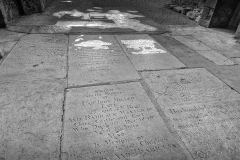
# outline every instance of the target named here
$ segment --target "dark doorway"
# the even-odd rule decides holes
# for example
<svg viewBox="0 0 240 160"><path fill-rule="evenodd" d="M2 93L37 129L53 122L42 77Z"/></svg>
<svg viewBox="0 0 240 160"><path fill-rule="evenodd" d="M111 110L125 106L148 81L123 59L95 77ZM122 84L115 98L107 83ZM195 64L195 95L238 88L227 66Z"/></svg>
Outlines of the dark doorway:
<svg viewBox="0 0 240 160"><path fill-rule="evenodd" d="M5 24L5 23L3 15L0 9L0 28L3 27L7 26Z"/></svg>
<svg viewBox="0 0 240 160"><path fill-rule="evenodd" d="M22 2L21 0L14 0L18 8L19 12L20 15L24 15L25 14L24 11L23 7Z"/></svg>
<svg viewBox="0 0 240 160"><path fill-rule="evenodd" d="M225 28L232 29L236 30L238 24L236 24L237 17L235 21L235 23L233 18L239 8L238 6L239 4L239 0L218 0L218 2L215 9L211 24L212 27ZM235 24L236 25L231 25L231 24Z"/></svg>

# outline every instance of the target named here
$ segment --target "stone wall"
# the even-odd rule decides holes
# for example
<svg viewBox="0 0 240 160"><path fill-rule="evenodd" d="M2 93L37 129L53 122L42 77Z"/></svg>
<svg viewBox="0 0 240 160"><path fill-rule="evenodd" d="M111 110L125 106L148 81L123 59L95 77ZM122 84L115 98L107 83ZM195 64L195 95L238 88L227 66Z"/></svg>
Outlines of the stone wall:
<svg viewBox="0 0 240 160"><path fill-rule="evenodd" d="M19 13L18 6L15 0L0 0L0 7L2 14L4 18L5 23L9 23L10 22L14 19L18 17L19 17Z"/></svg>
<svg viewBox="0 0 240 160"><path fill-rule="evenodd" d="M44 9L45 9L47 5L51 0L21 0L23 8L25 14L29 14L36 13L44 11Z"/></svg>

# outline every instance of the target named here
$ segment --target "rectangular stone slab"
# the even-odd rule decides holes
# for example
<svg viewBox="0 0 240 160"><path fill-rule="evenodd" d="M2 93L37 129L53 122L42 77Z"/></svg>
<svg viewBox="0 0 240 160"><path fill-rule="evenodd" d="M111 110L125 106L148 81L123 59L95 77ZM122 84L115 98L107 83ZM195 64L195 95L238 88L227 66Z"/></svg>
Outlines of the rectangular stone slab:
<svg viewBox="0 0 240 160"><path fill-rule="evenodd" d="M58 35L42 34L32 34L23 37L17 44L10 53L5 60L1 66L0 74L26 74L33 79L43 79L48 78L46 79L57 78L65 78L67 73L66 74L67 62L67 43L68 41L67 36L59 34Z"/></svg>
<svg viewBox="0 0 240 160"><path fill-rule="evenodd" d="M180 68L185 67L185 65L179 61L176 57L172 56L165 48L154 40L149 36L144 34L140 34L142 35L118 35L117 37L120 43L122 43L124 48L132 62L135 66L137 70L154 70L165 69Z"/></svg>
<svg viewBox="0 0 240 160"><path fill-rule="evenodd" d="M180 136L187 147L192 154L194 159L204 159L208 160L213 159L239 159L240 153L240 110L240 95L204 69L185 69L183 70L174 70L168 71L148 72L142 73L145 80L164 113L170 120L170 122Z"/></svg>
<svg viewBox="0 0 240 160"><path fill-rule="evenodd" d="M175 39L184 44L190 48L196 51L202 56L213 62L218 65L234 65L235 63L228 58L221 54L220 51L215 50L209 47L200 41L195 38L191 36L174 36Z"/></svg>
<svg viewBox="0 0 240 160"><path fill-rule="evenodd" d="M146 159L150 160L157 159L182 159L180 160L188 159L188 155L184 153L180 146L169 132L161 118L139 83L133 83L88 87L73 89L68 90L66 98L64 129L63 149L62 154L63 159L69 160L82 159L80 160L95 159L105 159L109 160L126 159L132 159L141 160Z"/></svg>
<svg viewBox="0 0 240 160"><path fill-rule="evenodd" d="M0 159L7 160L32 159L47 160L45 159L58 160L59 158L59 154L61 130L62 125L61 121L62 115L62 108L64 97L64 91L65 81L58 79L46 80L42 79L34 80L30 79L28 74L20 74L18 75L14 74L4 75L0 74L0 121Z"/></svg>
<svg viewBox="0 0 240 160"><path fill-rule="evenodd" d="M88 84L103 83L115 81L119 81L134 80L139 79L138 73L137 73L125 54L123 52L121 48L113 36L109 35L73 35L70 36L69 57L69 86L88 85Z"/></svg>

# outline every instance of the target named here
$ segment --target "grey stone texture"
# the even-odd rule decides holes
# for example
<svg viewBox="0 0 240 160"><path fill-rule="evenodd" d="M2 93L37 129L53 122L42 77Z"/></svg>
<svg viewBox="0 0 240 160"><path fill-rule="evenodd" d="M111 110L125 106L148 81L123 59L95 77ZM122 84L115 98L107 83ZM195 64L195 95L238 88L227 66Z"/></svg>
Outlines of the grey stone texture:
<svg viewBox="0 0 240 160"><path fill-rule="evenodd" d="M240 158L239 146L240 142L239 125L240 119L239 115L240 111L239 109L240 105L240 94L233 90L214 76L204 69L186 69L182 70L161 71L141 73L156 99L159 105L159 106L170 120L172 125L177 131L189 150L192 154L194 159L223 159L228 160Z"/></svg>
<svg viewBox="0 0 240 160"><path fill-rule="evenodd" d="M157 42L149 36L148 35L144 35L140 34L142 35L118 35L117 37L119 41L123 46L123 47L127 53L127 54L137 70L154 70L165 69L182 68L186 66L178 60L178 59L171 55L171 53ZM123 43L126 42L126 44Z"/></svg>
<svg viewBox="0 0 240 160"><path fill-rule="evenodd" d="M67 98L65 112L64 132L63 151L63 160L74 160L79 159L83 160L94 159L133 159L142 160L146 159L150 160L161 159L169 159L184 160L188 158L180 146L171 135L145 92L139 83L130 83L126 84L122 84L71 89L67 93Z"/></svg>
<svg viewBox="0 0 240 160"><path fill-rule="evenodd" d="M22 38L14 48L11 53L3 62L0 69L0 121L0 158L5 160L34 159L44 160L49 159L58 159L60 154L60 141L62 125L62 107L64 99L64 89L66 86L66 63L67 37L63 35L29 35ZM12 35L10 39L15 39L16 37Z"/></svg>
<svg viewBox="0 0 240 160"><path fill-rule="evenodd" d="M77 86L93 84L98 83L105 83L117 81L126 81L140 79L137 73L120 46L114 36L110 35L70 35L69 58L69 78L68 80L69 86Z"/></svg>

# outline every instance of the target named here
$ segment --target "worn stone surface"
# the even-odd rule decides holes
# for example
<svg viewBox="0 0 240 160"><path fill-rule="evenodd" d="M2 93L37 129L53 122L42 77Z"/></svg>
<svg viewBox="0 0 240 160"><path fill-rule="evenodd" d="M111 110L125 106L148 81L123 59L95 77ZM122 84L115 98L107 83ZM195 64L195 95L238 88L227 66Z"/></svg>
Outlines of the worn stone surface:
<svg viewBox="0 0 240 160"><path fill-rule="evenodd" d="M240 152L239 148L240 136L239 137L240 128L239 124L240 120L240 113L239 109L240 103L240 95L204 69L187 69L183 70L162 71L150 72L146 72L142 74L147 84L148 84L161 108L169 119L171 123L183 140L195 159L240 159Z"/></svg>
<svg viewBox="0 0 240 160"><path fill-rule="evenodd" d="M46 80L42 79L32 80L28 74L23 75L12 74L6 75L1 72L0 75L0 107L1 105L0 114L0 159L9 160L18 160L35 159L44 160L49 159L54 160L59 158L60 137L61 129L61 121L63 97L63 87L66 83L62 80L53 79Z"/></svg>
<svg viewBox="0 0 240 160"><path fill-rule="evenodd" d="M70 89L67 93L67 98L65 112L64 130L63 151L63 159L73 160L80 159L134 159L141 160L146 159L150 160L157 159L188 159L179 145L169 133L161 118L139 83L129 83L125 84L90 87L74 89Z"/></svg>
<svg viewBox="0 0 240 160"><path fill-rule="evenodd" d="M130 62L113 36L109 35L81 35L77 36L70 36L69 61L69 84L70 86L91 84L108 82L117 81L134 80L139 79L139 77L133 66L132 66Z"/></svg>
<svg viewBox="0 0 240 160"><path fill-rule="evenodd" d="M0 56L3 57L7 55L9 52L10 54L10 52L17 42L18 41L13 41L9 42L0 42Z"/></svg>
<svg viewBox="0 0 240 160"><path fill-rule="evenodd" d="M174 36L175 39L191 48L204 57L208 59L218 65L234 65L234 62L230 59L219 53L220 52L209 47L200 41L189 35L190 36Z"/></svg>
<svg viewBox="0 0 240 160"><path fill-rule="evenodd" d="M118 35L117 37L120 43L122 43L124 48L132 62L135 66L137 70L153 70L164 69L181 68L186 66L182 63L176 58L169 53L164 47L149 36L148 35L144 35L140 34L142 35Z"/></svg>
<svg viewBox="0 0 240 160"><path fill-rule="evenodd" d="M240 47L240 45L234 37L235 36L234 33L221 31L210 29L208 29L208 32L196 32L191 35L194 37L194 38L199 40L204 44L208 46L213 49L214 49L227 56L228 57L240 57L240 51L239 53Z"/></svg>
<svg viewBox="0 0 240 160"><path fill-rule="evenodd" d="M63 35L46 35L33 34L23 37L14 48L11 53L6 59L1 66L3 74L14 73L18 74L23 73L27 73L33 77L38 78L62 78L66 77L66 65L67 41L67 36Z"/></svg>
<svg viewBox="0 0 240 160"><path fill-rule="evenodd" d="M1 65L0 72L0 155L0 159L9 160L16 160L37 159L42 160L51 159L55 160L59 159L61 129L62 125L61 121L62 115L62 109L64 98L64 89L66 86L66 65L67 37L63 35L39 35L28 35L21 39Z"/></svg>

